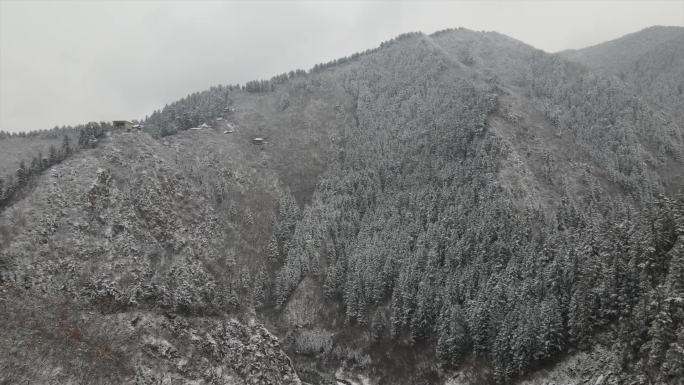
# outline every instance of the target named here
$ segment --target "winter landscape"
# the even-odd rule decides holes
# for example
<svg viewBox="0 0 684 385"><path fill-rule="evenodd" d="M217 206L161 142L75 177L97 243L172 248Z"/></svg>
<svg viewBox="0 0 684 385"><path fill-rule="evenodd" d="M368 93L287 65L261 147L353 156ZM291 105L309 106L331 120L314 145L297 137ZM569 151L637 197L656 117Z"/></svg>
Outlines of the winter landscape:
<svg viewBox="0 0 684 385"><path fill-rule="evenodd" d="M0 384L526 384L684 384L684 27L651 25L584 47L548 52L503 33L457 27L421 32L405 31L364 50L260 79L241 82L224 73L225 82L170 98L144 116L112 116L107 120L91 119L85 110L82 123L20 130L9 124L10 109L4 106L0 146ZM8 27L2 30L3 48L21 38ZM3 59L3 83L18 70ZM2 4L3 24L17 4Z"/></svg>

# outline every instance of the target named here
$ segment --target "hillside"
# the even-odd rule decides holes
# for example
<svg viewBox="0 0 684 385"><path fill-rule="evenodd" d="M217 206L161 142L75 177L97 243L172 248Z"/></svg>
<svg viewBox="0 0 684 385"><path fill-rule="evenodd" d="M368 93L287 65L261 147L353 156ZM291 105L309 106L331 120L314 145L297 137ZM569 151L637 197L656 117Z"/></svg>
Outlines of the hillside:
<svg viewBox="0 0 684 385"><path fill-rule="evenodd" d="M605 42L592 46L576 50L569 50L561 52L562 55L574 60L581 61L590 67L612 73L617 74L622 70L632 67L637 60L641 59L656 47L681 39L684 32L684 28L672 26L653 26L637 32L631 33L611 41Z"/></svg>
<svg viewBox="0 0 684 385"><path fill-rule="evenodd" d="M301 384L291 366L289 358L280 349L278 339L258 324L251 323L247 325L235 319L223 318L173 316L142 310L126 312L103 313L97 308L79 306L60 300L49 300L23 289L5 288L0 295L4 311L0 320L5 336L0 343L0 382L10 384L21 383L110 384L208 383L235 384Z"/></svg>
<svg viewBox="0 0 684 385"><path fill-rule="evenodd" d="M262 383L297 383L297 377L275 338L255 324L245 326L232 318L243 316L239 299L253 282L241 278L235 266L235 256L225 244L223 234L226 229L200 191L176 165L174 158L175 149L168 148L144 134L118 133L103 141L98 148L86 150L52 168L41 177L32 193L0 214L3 302L8 310L1 320L8 339L2 340L15 346L4 349L3 380L12 383L24 378L33 383L52 381L58 376L61 382L88 383L156 383L161 380L250 381L254 380L253 370L258 370ZM38 368L21 363L43 361L46 365Z"/></svg>
<svg viewBox="0 0 684 385"><path fill-rule="evenodd" d="M136 382L141 374L186 381L231 382L213 375L249 380L251 363L265 382L306 382L318 384L362 375L379 384L439 383L453 377L472 383L513 383L563 360L549 378L604 351L616 381L637 381L644 373L655 381L674 383L682 377L684 243L683 165L684 141L681 125L663 118L659 105L643 100L629 84L496 33L460 29L402 35L372 50L242 86L219 86L191 95L149 115L144 132L114 132L39 174L27 193L0 213L0 269L5 301L24 316L0 320L11 337L25 344L2 362L35 383L51 375L20 365L23 360L44 360L75 375L80 361L91 363L84 371L101 383ZM66 325L64 332L46 334L61 350L103 356L99 359L64 355L35 342L33 333L57 322ZM252 320L255 315L277 336L293 362L291 367L275 339ZM250 352L273 347L235 363L235 350ZM598 377L603 369L589 364L583 379ZM96 331L106 329L109 340L99 343ZM213 341L225 348L200 352ZM32 314L48 308L45 320ZM205 122L213 128L193 130Z"/></svg>
<svg viewBox="0 0 684 385"><path fill-rule="evenodd" d="M617 77L633 87L639 94L667 110L678 119L680 125L684 124L684 66L684 28L655 26L622 37L614 40L578 50L564 51L560 55L577 62L584 64L600 73Z"/></svg>
<svg viewBox="0 0 684 385"><path fill-rule="evenodd" d="M13 174L19 167L21 161L30 164L33 157L37 157L40 153L44 158L49 156L51 145L56 151L61 148L63 140L63 136L58 133L45 134L32 137L10 136L4 136L0 135L0 154L2 154L2 159L0 159L0 175L4 178Z"/></svg>
<svg viewBox="0 0 684 385"><path fill-rule="evenodd" d="M592 332L617 322L620 314L627 314L664 281L670 255L657 257L658 272L628 268L651 247L663 254L675 240L668 229L665 244L653 244L647 239L659 238L636 213L658 193L681 189L681 132L677 126L661 124L648 104L640 103L619 83L500 35L457 30L403 39L336 71L343 73L357 101L354 113L359 122L347 136L343 154L328 168L294 232L277 285L279 301L286 305L290 296L301 297L299 286L311 277L330 304L342 303L341 319L357 328L357 340L342 342L354 346L394 341L400 346L436 346L436 356L459 367L468 357L488 361L492 380L507 382L570 348L590 344ZM624 282L650 275L650 289L624 297ZM311 330L340 321L321 311L306 320ZM616 252L614 244L624 244L624 254ZM383 372L388 382L399 380ZM349 359L349 365L366 365Z"/></svg>

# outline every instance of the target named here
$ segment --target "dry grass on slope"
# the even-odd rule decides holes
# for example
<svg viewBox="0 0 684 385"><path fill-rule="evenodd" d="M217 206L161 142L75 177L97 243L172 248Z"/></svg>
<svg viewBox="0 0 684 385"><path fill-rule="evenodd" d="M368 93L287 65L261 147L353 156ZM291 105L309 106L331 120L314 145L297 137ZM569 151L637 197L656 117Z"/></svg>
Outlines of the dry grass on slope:
<svg viewBox="0 0 684 385"><path fill-rule="evenodd" d="M87 322L93 313L75 307L61 300L48 300L21 289L11 286L3 286L0 292L0 303L3 309L0 319L0 328L3 332L3 338L0 338L0 384L47 383L76 383L87 384L122 383L133 374L128 357L117 345L126 340L121 330L113 326Z"/></svg>

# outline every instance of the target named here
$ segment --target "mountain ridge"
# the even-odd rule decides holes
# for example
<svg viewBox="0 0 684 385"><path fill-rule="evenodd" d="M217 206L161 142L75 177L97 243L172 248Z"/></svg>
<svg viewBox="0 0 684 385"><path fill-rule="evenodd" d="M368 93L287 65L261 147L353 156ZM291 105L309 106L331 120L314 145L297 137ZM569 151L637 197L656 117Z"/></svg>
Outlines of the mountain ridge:
<svg viewBox="0 0 684 385"><path fill-rule="evenodd" d="M680 127L684 122L682 98L684 94L684 69L684 53L684 27L666 27L658 26L645 29L608 42L578 50L561 52L558 54L570 60L584 64L593 70L608 76L615 76L631 87L635 93L643 96L661 109L668 112L677 120Z"/></svg>
<svg viewBox="0 0 684 385"><path fill-rule="evenodd" d="M681 272L682 200L666 198L681 190L682 130L675 122L660 120L657 109L620 82L500 34L458 30L404 34L381 47L313 67L310 72L296 71L240 87L222 86L194 94L151 114L144 132L112 132L91 149L84 149L45 172L28 195L0 213L2 285L86 305L103 314L116 313L132 322L139 312L150 312L149 317L192 320L260 317L280 335L283 348L293 359L293 368L306 382L325 383L341 370L374 375L379 383L436 382L458 369L474 372L472 383L508 383L557 360L571 350L600 346L597 335L620 329L604 339L616 345L599 347L616 354L624 367L623 379L635 380L642 371L666 381L676 380L676 346L682 326L681 308L666 299L678 294L677 277ZM219 382L208 374L194 370L181 376ZM155 361L136 361L131 368L149 367ZM162 342L144 357L167 350ZM204 122L212 124L208 130L188 130ZM268 144L252 144L256 136L267 138ZM632 350L648 351L655 360Z"/></svg>
<svg viewBox="0 0 684 385"><path fill-rule="evenodd" d="M602 47L609 46L615 47L620 45L624 46L629 44L636 40L640 42L644 42L648 45L659 45L667 42L670 40L681 37L684 32L684 27L680 26L651 26L635 32L630 33L608 41L577 49L563 50L556 53L562 56L570 57L574 54L580 54L581 50L588 54L592 52L598 56ZM629 56L642 56L646 51L637 50L637 52L630 52L626 49L622 49L624 55ZM596 60L595 64L590 66L596 68L599 60ZM649 50L645 46L644 50ZM615 59L619 61L619 57Z"/></svg>

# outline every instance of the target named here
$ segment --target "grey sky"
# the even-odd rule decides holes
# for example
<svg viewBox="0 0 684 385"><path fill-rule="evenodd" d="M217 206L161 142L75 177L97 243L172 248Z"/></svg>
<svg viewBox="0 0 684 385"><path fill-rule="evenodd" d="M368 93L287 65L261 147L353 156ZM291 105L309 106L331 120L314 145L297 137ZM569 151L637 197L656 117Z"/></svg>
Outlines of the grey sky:
<svg viewBox="0 0 684 385"><path fill-rule="evenodd" d="M591 45L654 25L684 25L684 1L586 1L412 2L408 1L362 2L277 2L85 1L0 1L0 130L18 131L104 120L141 118L169 102L213 85L241 83L298 68L308 69L315 64L376 46L382 41L404 32L420 30L427 33L446 28L457 27L500 32L550 52Z"/></svg>

